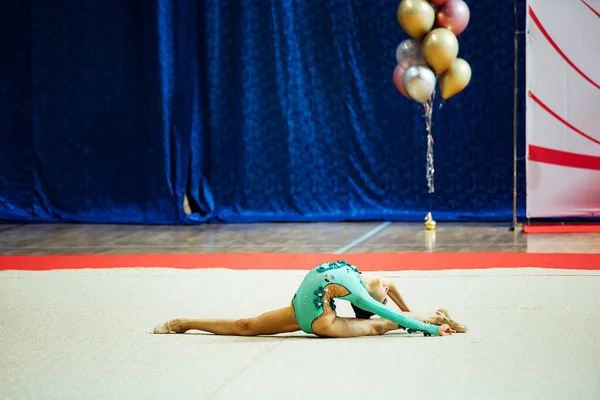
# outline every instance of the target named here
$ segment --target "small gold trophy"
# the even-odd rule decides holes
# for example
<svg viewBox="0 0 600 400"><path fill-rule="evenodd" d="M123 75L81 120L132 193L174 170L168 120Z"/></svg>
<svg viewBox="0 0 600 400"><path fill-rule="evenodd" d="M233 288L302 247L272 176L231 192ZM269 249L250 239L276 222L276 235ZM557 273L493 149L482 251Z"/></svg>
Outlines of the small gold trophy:
<svg viewBox="0 0 600 400"><path fill-rule="evenodd" d="M426 215L426 216L424 220L425 229L430 231L435 230L436 226L436 221L434 221L430 212Z"/></svg>

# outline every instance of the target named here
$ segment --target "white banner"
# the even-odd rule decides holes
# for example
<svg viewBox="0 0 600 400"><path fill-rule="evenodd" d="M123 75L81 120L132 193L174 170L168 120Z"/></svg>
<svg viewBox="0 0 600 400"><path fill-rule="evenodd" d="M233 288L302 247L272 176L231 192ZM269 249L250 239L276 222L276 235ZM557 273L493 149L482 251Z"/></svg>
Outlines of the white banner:
<svg viewBox="0 0 600 400"><path fill-rule="evenodd" d="M541 217L586 216L600 215L600 0L528 0L527 19L526 74L527 99L526 107L527 177L527 216L531 218Z"/></svg>

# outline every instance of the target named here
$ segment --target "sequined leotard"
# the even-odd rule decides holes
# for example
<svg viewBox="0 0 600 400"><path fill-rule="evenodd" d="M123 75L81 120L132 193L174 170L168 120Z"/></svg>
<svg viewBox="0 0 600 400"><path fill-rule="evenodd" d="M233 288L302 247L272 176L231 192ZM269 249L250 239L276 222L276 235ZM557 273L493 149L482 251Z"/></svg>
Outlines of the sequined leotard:
<svg viewBox="0 0 600 400"><path fill-rule="evenodd" d="M398 324L400 329L406 329L410 332L421 331L427 336L438 335L438 327L434 325L425 323L406 316L391 309L372 298L368 292L357 268L343 261L324 263L309 271L297 291L292 302L296 319L301 329L307 333L312 333L312 323L324 313L324 299L327 293L327 287L334 284L344 287L349 293L343 296L336 297L348 301L354 305ZM329 302L331 309L336 310L333 298Z"/></svg>

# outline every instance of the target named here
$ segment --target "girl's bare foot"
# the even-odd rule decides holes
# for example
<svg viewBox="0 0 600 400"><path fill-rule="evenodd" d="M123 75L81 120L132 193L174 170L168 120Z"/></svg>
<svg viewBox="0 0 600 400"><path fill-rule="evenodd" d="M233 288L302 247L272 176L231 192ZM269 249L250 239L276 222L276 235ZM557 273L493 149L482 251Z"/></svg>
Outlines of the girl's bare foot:
<svg viewBox="0 0 600 400"><path fill-rule="evenodd" d="M182 324L180 320L178 319L174 319L176 320L171 320L166 322L163 324L159 325L154 328L154 334L159 334L180 333L184 333L185 331L186 330L182 330Z"/></svg>
<svg viewBox="0 0 600 400"><path fill-rule="evenodd" d="M444 324L446 324L453 330L457 332L455 333L465 333L468 331L467 327L451 319L447 310L442 308L441 308L437 310L437 314L439 314L443 319Z"/></svg>

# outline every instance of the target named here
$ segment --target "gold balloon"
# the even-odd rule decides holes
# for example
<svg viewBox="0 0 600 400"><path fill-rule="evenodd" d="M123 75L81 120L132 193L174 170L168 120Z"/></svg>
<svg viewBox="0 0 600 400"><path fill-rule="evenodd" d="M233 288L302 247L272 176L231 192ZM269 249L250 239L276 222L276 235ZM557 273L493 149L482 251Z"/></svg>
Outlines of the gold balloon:
<svg viewBox="0 0 600 400"><path fill-rule="evenodd" d="M397 11L397 17L401 26L406 33L412 37L420 40L432 29L435 21L435 12L431 4L428 0L402 0Z"/></svg>
<svg viewBox="0 0 600 400"><path fill-rule="evenodd" d="M445 100L459 93L467 87L470 82L472 75L472 71L470 65L465 59L457 58L446 72L439 77L439 82L441 97Z"/></svg>
<svg viewBox="0 0 600 400"><path fill-rule="evenodd" d="M444 73L451 65L457 57L459 49L459 43L454 33L448 29L442 28L436 28L427 35L423 41L423 56L426 62L434 72L438 76Z"/></svg>

